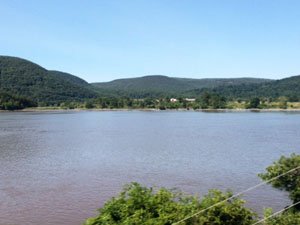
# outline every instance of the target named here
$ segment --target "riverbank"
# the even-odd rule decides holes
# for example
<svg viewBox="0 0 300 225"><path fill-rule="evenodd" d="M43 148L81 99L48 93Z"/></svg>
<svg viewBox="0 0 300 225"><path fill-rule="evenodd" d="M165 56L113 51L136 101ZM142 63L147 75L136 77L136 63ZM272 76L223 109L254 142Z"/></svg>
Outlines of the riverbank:
<svg viewBox="0 0 300 225"><path fill-rule="evenodd" d="M291 109L293 108L285 109L276 108L268 109L245 109L241 108L231 109L188 109L184 108L174 109L165 109L163 110L155 108L137 108L133 109L127 108L117 108L113 109L101 108L97 108L89 109L85 108L65 109L57 107L38 107L34 108L28 108L17 110L0 110L0 112L45 112L50 111L48 112L55 111L185 111L206 112L300 112L300 109Z"/></svg>

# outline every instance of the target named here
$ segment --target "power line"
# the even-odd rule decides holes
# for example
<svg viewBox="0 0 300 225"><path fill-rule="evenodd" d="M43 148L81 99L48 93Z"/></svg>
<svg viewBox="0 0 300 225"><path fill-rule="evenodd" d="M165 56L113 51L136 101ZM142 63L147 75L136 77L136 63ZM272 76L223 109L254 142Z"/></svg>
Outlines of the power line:
<svg viewBox="0 0 300 225"><path fill-rule="evenodd" d="M295 203L277 212L272 214L272 215L269 216L258 221L251 225L255 225L259 224L264 221L267 220L272 217L283 212L284 211L285 211L290 208L300 203L300 201L299 201Z"/></svg>
<svg viewBox="0 0 300 225"><path fill-rule="evenodd" d="M204 212L212 208L230 200L250 191L261 186L271 182L283 176L296 170L300 168L300 166L297 167L283 173L268 180L253 186L232 196L224 200L214 204L204 209L199 211L199 212L192 214L192 215L185 218L179 221L172 224L172 225L176 225L181 223L187 220Z"/></svg>

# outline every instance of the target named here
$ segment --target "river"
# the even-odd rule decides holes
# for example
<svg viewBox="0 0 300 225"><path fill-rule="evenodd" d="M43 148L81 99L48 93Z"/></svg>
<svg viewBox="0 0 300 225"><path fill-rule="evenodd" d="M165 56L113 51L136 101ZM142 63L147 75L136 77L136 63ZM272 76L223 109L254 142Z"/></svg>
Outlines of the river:
<svg viewBox="0 0 300 225"><path fill-rule="evenodd" d="M284 112L198 112L156 111L152 112L134 111L109 111L105 112L83 111L56 111L52 112L0 112L0 225L51 225L55 224L66 225L80 225L86 218L98 215L96 209L103 206L103 204L122 189L122 185L135 181L147 186L157 185L159 187L175 188L190 193L206 194L209 189L231 190L236 193L261 182L257 175L282 155L288 156L291 152L300 153L300 114ZM286 192L276 190L268 184L244 195L248 205L261 215L263 207L273 207L276 211L290 203Z"/></svg>

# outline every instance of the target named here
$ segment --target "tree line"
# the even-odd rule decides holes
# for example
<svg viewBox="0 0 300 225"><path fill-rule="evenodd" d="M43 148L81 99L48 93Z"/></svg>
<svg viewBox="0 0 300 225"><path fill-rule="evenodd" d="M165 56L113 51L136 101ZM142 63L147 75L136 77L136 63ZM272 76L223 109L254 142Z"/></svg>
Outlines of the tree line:
<svg viewBox="0 0 300 225"><path fill-rule="evenodd" d="M85 107L89 109L95 108L108 109L116 109L121 108L138 109L142 108L155 109L162 109L160 110L169 109L183 109L181 108L190 109L213 109L226 108L226 99L218 94L214 93L205 93L198 98L194 99L188 99L181 97L172 101L168 95L164 98L160 98L158 99L149 97L144 99L134 99L126 97L119 97L121 98L113 97L102 97L95 99L90 100L85 103Z"/></svg>
<svg viewBox="0 0 300 225"><path fill-rule="evenodd" d="M85 102L64 102L60 104L60 108L71 109L77 108L96 109L158 109L162 110L171 109L195 109L193 110L202 109L233 109L237 108L252 109L263 109L274 108L287 109L288 107L289 100L287 97L271 98L258 98L258 97L247 99L249 98L239 98L232 101L229 100L219 94L215 93L204 92L197 98L191 99L180 97L171 101L171 97L167 96L163 98L154 98L148 97L143 99L139 99L126 97L101 97L89 100Z"/></svg>
<svg viewBox="0 0 300 225"><path fill-rule="evenodd" d="M124 97L103 97L93 98L86 101L68 101L59 103L47 104L43 102L38 103L30 98L8 92L0 89L0 109L5 110L10 110L21 109L31 107L44 107L48 106L66 109L84 108L89 109L158 109L162 110L171 109L195 109L193 110L202 109L233 109L237 108L252 109L257 109L278 108L285 109L289 107L288 103L292 100L292 101L296 102L297 98L290 98L282 96L278 98L260 98L256 97L252 98L246 98L228 99L217 93L209 92L205 92L195 99L190 99L182 97L178 97L177 99L172 99L168 96L161 98L156 98L148 97L143 99ZM290 106L294 106L290 104Z"/></svg>

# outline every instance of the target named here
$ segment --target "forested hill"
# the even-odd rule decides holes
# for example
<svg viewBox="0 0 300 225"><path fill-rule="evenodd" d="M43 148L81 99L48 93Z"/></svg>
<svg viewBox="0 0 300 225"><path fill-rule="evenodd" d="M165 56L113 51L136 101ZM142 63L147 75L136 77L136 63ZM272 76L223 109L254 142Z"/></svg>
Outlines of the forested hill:
<svg viewBox="0 0 300 225"><path fill-rule="evenodd" d="M84 80L74 75L67 73L59 71L54 70L50 70L51 73L71 83L87 87L90 87L90 84Z"/></svg>
<svg viewBox="0 0 300 225"><path fill-rule="evenodd" d="M185 95L190 96L189 91L195 90L199 90L203 88L215 88L221 86L233 86L243 84L257 84L264 83L272 81L267 79L249 78L238 78L224 79L220 78L210 79L199 79L179 78L175 78L166 76L158 75L151 75L147 76L135 78L120 79L108 82L96 83L91 84L103 91L101 92L112 93L116 93L126 95L137 98L144 97L162 97L167 95L172 96L178 96ZM194 94L190 95L195 97Z"/></svg>
<svg viewBox="0 0 300 225"><path fill-rule="evenodd" d="M150 97L154 98L175 97L198 97L205 92L214 92L231 99L242 98L265 97L275 97L286 96L292 98L299 99L300 93L300 76L296 76L279 80L259 79L260 78L200 79L177 78L159 75L153 75L135 78L121 79L108 82L96 83L90 84L78 77L67 73L56 71L51 71L29 61L16 57L0 56L0 89L7 91L15 96L12 102L17 102L15 99L22 96L39 103L39 105L51 105L74 101L81 102L100 97L115 97L144 98Z"/></svg>
<svg viewBox="0 0 300 225"><path fill-rule="evenodd" d="M29 97L40 103L51 104L58 104L67 101L83 101L87 99L94 98L98 96L96 92L92 90L91 86L82 80L71 75L55 71L49 71L36 64L26 60L16 57L0 56L0 88L15 94Z"/></svg>
<svg viewBox="0 0 300 225"><path fill-rule="evenodd" d="M264 97L268 97L277 98L281 96L285 96L290 98L292 102L294 98L296 102L300 95L300 75L294 76L287 78L270 82L258 84L248 84L224 86L211 89L203 90L198 90L198 94L204 91L214 92L218 93L223 96L231 98L241 98ZM196 93L195 89L193 92Z"/></svg>

